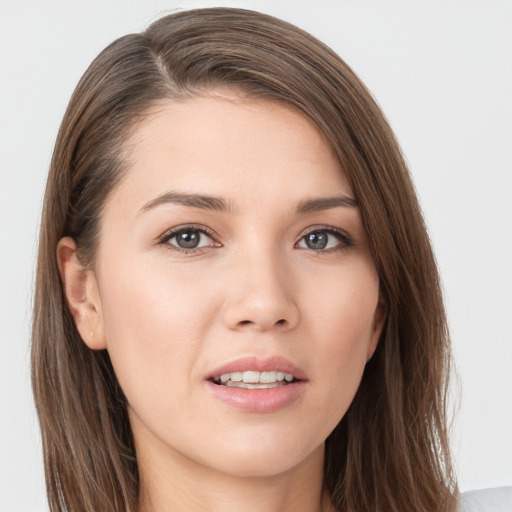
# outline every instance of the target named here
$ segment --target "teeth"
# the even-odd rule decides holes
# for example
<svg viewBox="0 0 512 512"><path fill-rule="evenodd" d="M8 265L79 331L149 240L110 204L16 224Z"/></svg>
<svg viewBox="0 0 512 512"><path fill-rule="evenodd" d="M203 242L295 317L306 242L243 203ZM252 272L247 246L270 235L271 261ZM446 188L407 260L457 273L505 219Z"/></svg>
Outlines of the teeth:
<svg viewBox="0 0 512 512"><path fill-rule="evenodd" d="M243 372L237 372L222 374L218 380L216 381L226 385L231 385L231 383L258 384L269 384L286 381L287 382L292 382L294 378L292 374L278 371L267 371L263 372L251 371L247 371ZM240 386L243 387L250 387L248 386ZM263 386L257 386L261 388Z"/></svg>
<svg viewBox="0 0 512 512"><path fill-rule="evenodd" d="M224 383L229 380L233 381L234 382L239 382L243 380L243 374L240 372L234 372L236 373L225 374L221 375L220 379L222 383ZM248 382L250 381L245 381Z"/></svg>
<svg viewBox="0 0 512 512"><path fill-rule="evenodd" d="M272 383L277 381L277 372L273 371L269 372L261 372L259 380L262 383Z"/></svg>
<svg viewBox="0 0 512 512"><path fill-rule="evenodd" d="M248 383L258 383L260 380L260 373L255 371L245 371L247 372L243 372L243 382Z"/></svg>
<svg viewBox="0 0 512 512"><path fill-rule="evenodd" d="M233 387L249 389L267 389L277 387L281 387L287 385L283 382L263 383L256 383L234 382L228 380L224 385L228 387Z"/></svg>

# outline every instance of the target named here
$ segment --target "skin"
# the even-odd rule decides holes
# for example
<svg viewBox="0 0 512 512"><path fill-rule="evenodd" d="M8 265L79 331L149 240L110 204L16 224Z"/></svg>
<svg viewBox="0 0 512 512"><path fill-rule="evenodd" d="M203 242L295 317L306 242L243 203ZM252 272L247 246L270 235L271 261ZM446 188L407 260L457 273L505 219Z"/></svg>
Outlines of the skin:
<svg viewBox="0 0 512 512"><path fill-rule="evenodd" d="M358 206L336 206L298 214L297 205L311 199L339 196L353 198L351 187L329 144L309 120L282 104L249 100L220 92L203 97L163 104L140 125L125 146L130 165L125 178L108 199L101 220L101 237L93 271L79 265L73 240L67 237L59 243L58 258L68 300L81 336L92 350L107 349L117 376L129 402L129 414L139 460L142 483L141 511L326 511L331 507L322 487L323 442L344 415L358 388L366 362L375 350L384 320L378 278L369 250ZM239 410L205 391L205 378L212 370L239 357L277 355L285 357L305 372L308 381L299 399L277 411L261 413ZM219 211L173 203L146 206L166 191L221 197L231 210ZM171 228L190 225L210 232L201 236L200 248L188 253L177 250L177 237L161 239ZM316 251L307 245L304 235L321 230L328 238L328 248ZM339 229L343 237L325 229Z"/></svg>

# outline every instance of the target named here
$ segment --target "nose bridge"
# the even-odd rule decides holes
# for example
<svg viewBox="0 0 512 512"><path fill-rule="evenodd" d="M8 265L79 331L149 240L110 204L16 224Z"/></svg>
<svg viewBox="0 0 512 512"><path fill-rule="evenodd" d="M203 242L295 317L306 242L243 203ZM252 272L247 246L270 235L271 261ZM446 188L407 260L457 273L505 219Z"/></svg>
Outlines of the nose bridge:
<svg viewBox="0 0 512 512"><path fill-rule="evenodd" d="M296 301L293 279L286 257L278 248L260 240L257 248L252 245L240 250L232 267L235 273L233 277L235 285L225 307L225 322L232 329L242 328L247 329L265 330L273 328L284 329L292 329L299 321L299 312Z"/></svg>

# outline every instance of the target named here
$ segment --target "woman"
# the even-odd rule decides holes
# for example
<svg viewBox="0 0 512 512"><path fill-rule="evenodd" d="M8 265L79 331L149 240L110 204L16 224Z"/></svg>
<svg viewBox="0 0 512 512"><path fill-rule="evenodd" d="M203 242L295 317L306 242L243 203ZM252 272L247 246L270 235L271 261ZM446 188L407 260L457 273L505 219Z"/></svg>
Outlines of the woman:
<svg viewBox="0 0 512 512"><path fill-rule="evenodd" d="M102 52L85 73L72 98L61 127L49 175L41 231L33 335L33 384L42 430L50 510L268 510L455 511L456 493L447 441L445 399L449 362L449 345L437 271L417 201L400 151L386 120L364 86L343 61L313 37L275 18L244 10L208 9L173 14L154 23L143 33L121 37Z"/></svg>

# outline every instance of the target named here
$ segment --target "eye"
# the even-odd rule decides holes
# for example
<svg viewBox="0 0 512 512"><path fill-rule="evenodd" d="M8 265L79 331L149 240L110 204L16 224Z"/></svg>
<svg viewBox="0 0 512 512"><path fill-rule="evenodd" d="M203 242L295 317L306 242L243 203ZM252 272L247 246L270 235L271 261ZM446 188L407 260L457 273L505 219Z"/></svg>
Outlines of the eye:
<svg viewBox="0 0 512 512"><path fill-rule="evenodd" d="M352 239L346 234L340 230L331 227L329 228L316 229L305 234L297 244L297 247L317 251L326 251L346 248L353 245Z"/></svg>
<svg viewBox="0 0 512 512"><path fill-rule="evenodd" d="M167 245L176 250L188 252L207 247L219 246L205 228L189 227L178 227L167 232L160 238L159 243L163 245Z"/></svg>

